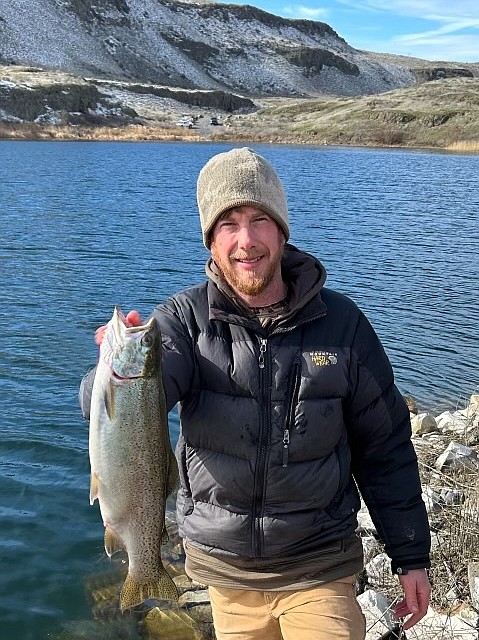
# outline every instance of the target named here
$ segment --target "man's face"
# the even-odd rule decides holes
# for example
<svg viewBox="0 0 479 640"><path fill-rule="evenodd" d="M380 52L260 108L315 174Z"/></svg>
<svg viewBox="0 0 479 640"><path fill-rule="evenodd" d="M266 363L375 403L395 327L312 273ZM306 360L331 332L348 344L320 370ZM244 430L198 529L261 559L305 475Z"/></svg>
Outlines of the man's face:
<svg viewBox="0 0 479 640"><path fill-rule="evenodd" d="M281 272L281 261L285 241L285 237L277 224L269 215L254 207L244 206L232 210L219 219L213 229L211 237L211 252L214 260L231 288L246 299L262 295L267 297L269 291L273 292L282 285Z"/></svg>

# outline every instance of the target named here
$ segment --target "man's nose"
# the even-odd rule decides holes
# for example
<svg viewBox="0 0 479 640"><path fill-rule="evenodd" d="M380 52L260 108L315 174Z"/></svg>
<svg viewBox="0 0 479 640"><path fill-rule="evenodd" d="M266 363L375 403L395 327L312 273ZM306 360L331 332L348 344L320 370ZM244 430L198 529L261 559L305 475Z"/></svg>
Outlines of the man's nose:
<svg viewBox="0 0 479 640"><path fill-rule="evenodd" d="M250 225L242 225L238 231L237 240L239 247L246 249L253 247L255 243L254 235Z"/></svg>

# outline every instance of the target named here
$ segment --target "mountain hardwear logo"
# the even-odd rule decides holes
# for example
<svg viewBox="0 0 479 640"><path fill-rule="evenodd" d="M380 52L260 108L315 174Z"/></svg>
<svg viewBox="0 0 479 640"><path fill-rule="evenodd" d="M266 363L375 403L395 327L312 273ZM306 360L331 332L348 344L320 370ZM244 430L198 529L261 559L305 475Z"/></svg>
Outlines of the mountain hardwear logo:
<svg viewBox="0 0 479 640"><path fill-rule="evenodd" d="M337 364L337 354L329 352L321 351L315 351L309 353L311 360L314 365L319 367L333 365Z"/></svg>

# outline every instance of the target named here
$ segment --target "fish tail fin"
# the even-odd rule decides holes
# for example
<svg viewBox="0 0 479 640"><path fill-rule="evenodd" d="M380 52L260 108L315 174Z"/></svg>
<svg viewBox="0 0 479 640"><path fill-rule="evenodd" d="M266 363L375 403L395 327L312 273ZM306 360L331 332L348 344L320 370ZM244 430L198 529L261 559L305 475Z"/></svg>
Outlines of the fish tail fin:
<svg viewBox="0 0 479 640"><path fill-rule="evenodd" d="M177 601L179 596L176 586L166 569L162 568L159 576L157 580L142 584L138 583L130 574L128 574L123 585L120 598L120 607L122 611L140 605L147 599L153 599L164 600L164 599Z"/></svg>

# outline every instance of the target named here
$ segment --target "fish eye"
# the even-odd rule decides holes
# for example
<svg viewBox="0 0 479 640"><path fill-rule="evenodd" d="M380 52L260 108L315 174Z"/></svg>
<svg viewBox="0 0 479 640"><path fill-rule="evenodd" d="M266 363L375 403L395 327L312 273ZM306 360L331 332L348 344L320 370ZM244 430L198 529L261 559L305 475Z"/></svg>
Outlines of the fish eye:
<svg viewBox="0 0 479 640"><path fill-rule="evenodd" d="M153 343L153 337L150 333L146 333L141 340L142 347L143 346L148 347L151 347Z"/></svg>

